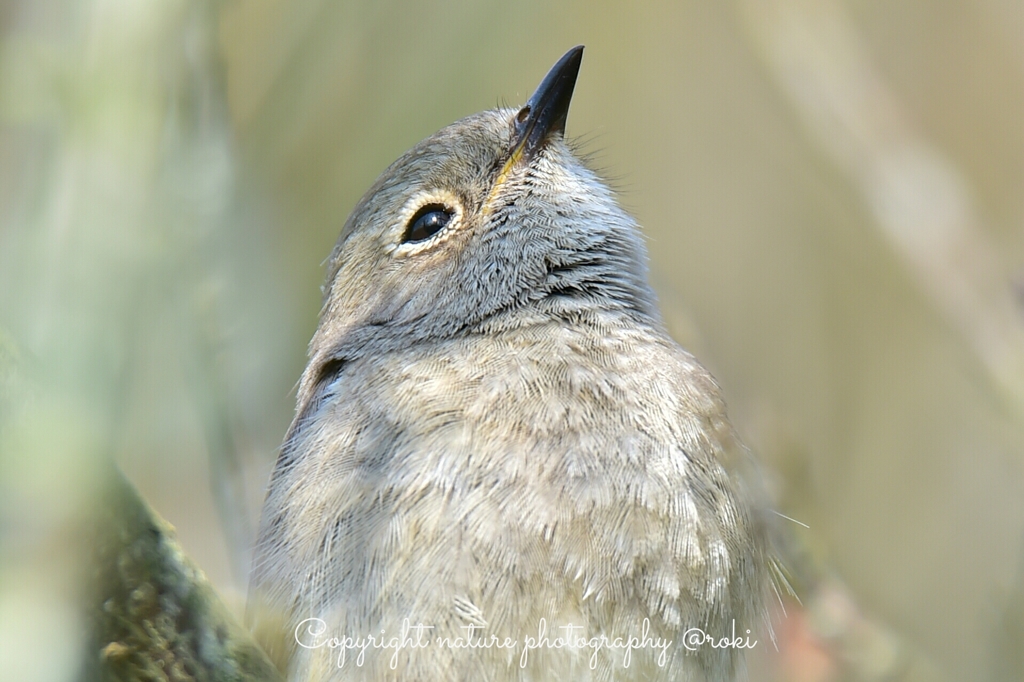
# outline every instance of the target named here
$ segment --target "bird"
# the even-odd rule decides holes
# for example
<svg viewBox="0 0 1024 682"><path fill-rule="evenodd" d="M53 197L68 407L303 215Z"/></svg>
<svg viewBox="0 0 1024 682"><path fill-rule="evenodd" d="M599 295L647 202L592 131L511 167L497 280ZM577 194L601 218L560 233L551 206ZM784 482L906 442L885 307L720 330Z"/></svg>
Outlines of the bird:
<svg viewBox="0 0 1024 682"><path fill-rule="evenodd" d="M327 262L322 309L298 388L296 410L269 481L251 573L247 618L256 638L291 680L707 680L735 680L763 628L774 559L768 509L758 464L730 422L719 385L704 367L668 335L649 282L646 247L639 226L564 136L567 116L584 51L577 45L556 63L523 107L494 109L463 118L417 144L387 168L354 207Z"/></svg>

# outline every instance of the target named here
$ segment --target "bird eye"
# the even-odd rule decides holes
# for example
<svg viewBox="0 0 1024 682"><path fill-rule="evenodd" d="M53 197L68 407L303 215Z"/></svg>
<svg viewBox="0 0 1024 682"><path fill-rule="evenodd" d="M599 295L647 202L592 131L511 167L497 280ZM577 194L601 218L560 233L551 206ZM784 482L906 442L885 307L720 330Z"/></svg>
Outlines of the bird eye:
<svg viewBox="0 0 1024 682"><path fill-rule="evenodd" d="M437 233L449 223L454 213L447 207L440 204L429 204L420 208L410 220L402 242L417 242L425 240Z"/></svg>

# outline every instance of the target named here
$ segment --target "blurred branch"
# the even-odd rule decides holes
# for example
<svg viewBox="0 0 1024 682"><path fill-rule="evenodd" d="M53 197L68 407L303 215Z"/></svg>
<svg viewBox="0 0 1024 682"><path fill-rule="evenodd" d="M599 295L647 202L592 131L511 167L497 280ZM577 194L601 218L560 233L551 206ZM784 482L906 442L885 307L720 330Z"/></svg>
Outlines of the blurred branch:
<svg viewBox="0 0 1024 682"><path fill-rule="evenodd" d="M7 579L0 608L5 646L27 644L17 657L0 656L1 668L14 679L81 679L126 682L160 680L183 682L196 680L280 682L283 678L245 629L235 621L198 568L185 556L170 527L149 508L100 450L104 441L89 424L66 423L52 417L74 414L34 373L14 339L0 327L0 460L7 475L0 480L0 490L6 489L0 505L1 576ZM64 504L56 509L47 497L56 493ZM78 461L59 461L69 451L78 456ZM12 586L21 589L21 601L12 598ZM56 566L44 563L56 553ZM42 428L56 436L41 437ZM60 475L70 469L70 479Z"/></svg>
<svg viewBox="0 0 1024 682"><path fill-rule="evenodd" d="M120 475L113 473L106 496L107 503L96 524L94 560L96 582L88 610L93 625L92 640L88 648L86 678L101 680L160 680L277 681L283 679L245 629L235 622L201 573L184 554L174 538L172 529L154 514Z"/></svg>
<svg viewBox="0 0 1024 682"><path fill-rule="evenodd" d="M970 196L966 181L950 160L916 131L897 98L873 69L867 51L839 0L741 0L748 27L772 74L816 142L854 183L875 218L875 224L934 305L969 344L991 380L1018 412L1024 414L1024 329L1006 269L994 244L989 240Z"/></svg>
<svg viewBox="0 0 1024 682"><path fill-rule="evenodd" d="M163 145L166 154L163 182L167 190L165 215L175 233L187 236L183 241L189 248L181 255L184 272L167 278L184 286L178 291L187 333L182 340L188 347L187 381L203 428L208 454L211 492L229 551L233 575L238 585L247 583L249 548L255 537L249 523L239 439L239 421L229 385L230 372L225 359L228 344L224 321L236 316L223 286L218 286L217 275L224 277L225 262L238 257L224 235L234 192L234 165L223 69L217 38L219 3L190 2L183 13L180 29L184 48L173 65L175 72L169 83L169 108Z"/></svg>

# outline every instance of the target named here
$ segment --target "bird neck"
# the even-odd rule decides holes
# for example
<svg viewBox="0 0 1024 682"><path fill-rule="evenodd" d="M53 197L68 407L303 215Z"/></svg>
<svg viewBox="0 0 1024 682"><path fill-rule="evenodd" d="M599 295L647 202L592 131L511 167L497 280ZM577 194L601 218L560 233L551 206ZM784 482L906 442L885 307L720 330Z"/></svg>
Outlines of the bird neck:
<svg viewBox="0 0 1024 682"><path fill-rule="evenodd" d="M529 329L554 323L560 326L582 326L599 328L609 326L623 326L644 327L654 330L662 330L664 326L653 300L653 295L610 298L602 297L599 292L574 289L570 292L554 290L545 296L527 301L512 308L500 310L465 329L464 333L471 335L499 334L524 329Z"/></svg>

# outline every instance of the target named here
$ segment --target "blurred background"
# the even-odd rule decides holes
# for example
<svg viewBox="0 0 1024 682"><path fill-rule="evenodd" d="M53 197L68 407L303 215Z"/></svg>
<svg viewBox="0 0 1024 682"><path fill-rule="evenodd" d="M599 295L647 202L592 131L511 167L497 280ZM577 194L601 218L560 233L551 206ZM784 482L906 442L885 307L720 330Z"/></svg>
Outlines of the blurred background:
<svg viewBox="0 0 1024 682"><path fill-rule="evenodd" d="M573 44L588 46L567 125L646 231L654 280L671 330L720 380L741 433L763 461L781 512L807 526L788 522L792 581L802 604L784 595L776 650L765 640L751 663L751 680L1020 680L1024 673L1024 5L1015 0L769 0L612 2L397 2L385 0L5 0L0 15L0 679L72 680L83 648L83 619L74 606L81 583L82 519L103 500L96 492L102 462L113 456L238 614L243 607L248 560L265 483L293 409L294 391L319 308L323 264L351 207L384 167L420 139L466 114L526 99L554 61Z"/></svg>

